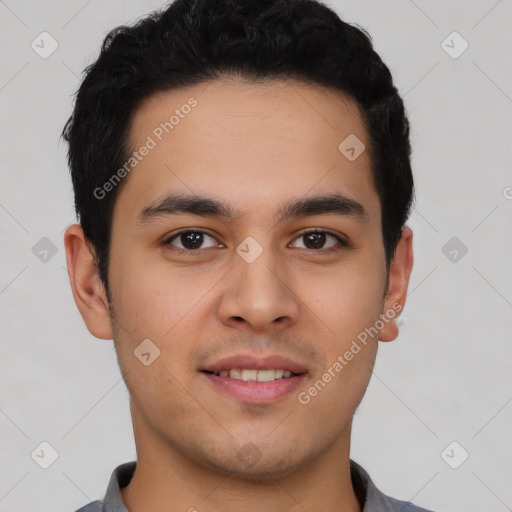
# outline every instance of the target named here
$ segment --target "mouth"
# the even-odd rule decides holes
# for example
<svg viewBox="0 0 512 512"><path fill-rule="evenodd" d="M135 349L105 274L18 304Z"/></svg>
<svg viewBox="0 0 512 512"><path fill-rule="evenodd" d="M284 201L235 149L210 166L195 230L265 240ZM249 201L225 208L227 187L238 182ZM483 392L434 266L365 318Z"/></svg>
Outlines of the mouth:
<svg viewBox="0 0 512 512"><path fill-rule="evenodd" d="M304 382L308 373L305 367L289 359L275 356L263 358L257 358L249 355L245 356L236 356L224 359L206 368L199 370L217 390L244 403L269 403L278 401L288 395Z"/></svg>
<svg viewBox="0 0 512 512"><path fill-rule="evenodd" d="M241 380L245 382L269 382L281 379L285 379L299 375L303 373L296 373L283 369L263 369L259 370L255 369L245 369L228 369L217 372L211 371L204 371L207 373L222 377L228 377L232 379Z"/></svg>

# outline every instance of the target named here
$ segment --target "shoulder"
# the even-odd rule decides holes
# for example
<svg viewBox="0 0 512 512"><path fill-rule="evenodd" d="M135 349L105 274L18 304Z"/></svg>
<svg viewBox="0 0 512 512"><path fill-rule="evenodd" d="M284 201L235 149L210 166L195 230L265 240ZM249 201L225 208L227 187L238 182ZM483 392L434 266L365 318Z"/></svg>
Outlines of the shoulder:
<svg viewBox="0 0 512 512"><path fill-rule="evenodd" d="M76 511L74 512L102 512L103 510L103 501L94 501L82 507Z"/></svg>
<svg viewBox="0 0 512 512"><path fill-rule="evenodd" d="M381 495L387 503L385 504L389 507L384 510L400 512L433 512L433 511L417 506L412 503L408 501L403 501L389 497L390 496Z"/></svg>
<svg viewBox="0 0 512 512"><path fill-rule="evenodd" d="M377 488L367 472L358 464L354 461L350 459L351 476L353 487L357 497L361 505L362 512L434 512L429 510L419 507L408 501L399 500L386 495Z"/></svg>

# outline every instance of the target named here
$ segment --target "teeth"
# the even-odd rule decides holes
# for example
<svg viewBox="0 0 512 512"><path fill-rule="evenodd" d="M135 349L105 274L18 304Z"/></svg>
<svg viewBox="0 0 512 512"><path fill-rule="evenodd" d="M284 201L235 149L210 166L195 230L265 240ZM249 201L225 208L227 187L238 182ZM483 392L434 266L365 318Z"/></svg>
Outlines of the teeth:
<svg viewBox="0 0 512 512"><path fill-rule="evenodd" d="M272 381L276 379L276 374L275 370L271 369L267 370L261 370L257 371L257 381L260 382L268 382Z"/></svg>
<svg viewBox="0 0 512 512"><path fill-rule="evenodd" d="M246 381L257 381L258 379L257 377L259 372L258 370L244 369L241 372L241 380Z"/></svg>
<svg viewBox="0 0 512 512"><path fill-rule="evenodd" d="M231 369L229 370L223 370L215 374L222 376L223 377L228 377L245 381L269 382L275 380L283 378L287 378L292 376L292 371L281 369L265 369L261 370L249 369Z"/></svg>
<svg viewBox="0 0 512 512"><path fill-rule="evenodd" d="M229 375L232 379L233 378L240 380L241 378L241 370L236 369L232 369L230 370L229 371Z"/></svg>

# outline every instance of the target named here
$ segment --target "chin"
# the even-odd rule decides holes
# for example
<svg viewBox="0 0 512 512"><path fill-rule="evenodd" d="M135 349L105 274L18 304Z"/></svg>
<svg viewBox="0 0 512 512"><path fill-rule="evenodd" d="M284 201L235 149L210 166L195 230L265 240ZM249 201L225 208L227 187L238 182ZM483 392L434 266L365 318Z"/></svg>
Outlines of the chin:
<svg viewBox="0 0 512 512"><path fill-rule="evenodd" d="M202 464L218 473L228 475L232 478L249 482L258 483L271 482L277 479L285 477L294 473L304 462L299 453L297 447L290 447L285 451L278 453L275 447L259 448L255 444L247 443L237 450L235 458L231 457L227 458L225 456L228 448L217 457L212 458L211 454L204 454L201 458ZM267 449L269 454L264 454Z"/></svg>

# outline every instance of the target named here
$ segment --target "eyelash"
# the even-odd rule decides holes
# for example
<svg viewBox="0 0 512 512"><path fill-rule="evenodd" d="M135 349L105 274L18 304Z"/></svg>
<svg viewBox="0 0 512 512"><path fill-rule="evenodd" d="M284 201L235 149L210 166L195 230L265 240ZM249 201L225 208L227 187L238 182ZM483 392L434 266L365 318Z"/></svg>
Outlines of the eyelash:
<svg viewBox="0 0 512 512"><path fill-rule="evenodd" d="M215 239L216 238L202 230L187 229L177 232L163 242L163 245L167 247L172 247L173 251L190 256L196 256L201 254L202 249L188 250L172 246L171 242L182 235L190 233L199 234L203 234ZM305 249L311 251L325 254L329 254L341 250L350 246L347 242L337 235L328 231L324 231L317 229L310 229L300 233L294 240L311 233L327 234L337 239L338 245L327 249Z"/></svg>

